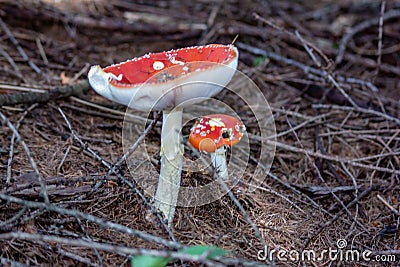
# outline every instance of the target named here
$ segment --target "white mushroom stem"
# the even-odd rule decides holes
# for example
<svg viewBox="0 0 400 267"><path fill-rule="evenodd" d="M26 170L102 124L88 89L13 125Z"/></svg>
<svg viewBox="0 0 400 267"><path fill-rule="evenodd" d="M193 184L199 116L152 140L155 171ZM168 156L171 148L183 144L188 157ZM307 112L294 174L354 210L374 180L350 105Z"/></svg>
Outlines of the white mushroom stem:
<svg viewBox="0 0 400 267"><path fill-rule="evenodd" d="M224 181L225 181L229 180L228 169L227 171L226 152L226 147L224 146L219 147L214 153L211 153L211 157L212 163L216 171L218 178L220 178Z"/></svg>
<svg viewBox="0 0 400 267"><path fill-rule="evenodd" d="M163 122L161 136L161 167L159 180L157 190L155 196L155 205L164 215L171 227L173 219L179 191L181 176L183 154L183 150L180 133L182 122L182 108L176 108L171 111L163 111Z"/></svg>

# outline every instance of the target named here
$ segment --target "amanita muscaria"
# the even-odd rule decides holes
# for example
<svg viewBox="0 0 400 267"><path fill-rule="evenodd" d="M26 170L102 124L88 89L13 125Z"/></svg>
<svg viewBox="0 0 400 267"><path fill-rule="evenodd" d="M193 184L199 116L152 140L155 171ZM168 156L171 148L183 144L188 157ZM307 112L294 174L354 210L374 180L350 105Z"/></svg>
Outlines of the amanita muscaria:
<svg viewBox="0 0 400 267"><path fill-rule="evenodd" d="M192 146L199 151L211 153L212 164L216 170L218 175L222 180L226 181L229 179L226 161L226 148L231 147L240 142L246 129L245 125L238 119L232 116L221 114L213 114L204 116L197 120L191 130L189 137L189 141Z"/></svg>
<svg viewBox="0 0 400 267"><path fill-rule="evenodd" d="M103 68L99 66L92 66L88 74L89 82L96 92L110 100L140 111L163 110L163 123L161 135L161 167L159 180L155 197L155 204L163 213L171 226L177 201L180 183L183 152L183 147L180 141L180 132L182 125L182 113L183 107L202 101L219 93L232 78L235 72L238 61L238 50L232 45L210 44L211 45L189 47L157 53L152 53Z"/></svg>

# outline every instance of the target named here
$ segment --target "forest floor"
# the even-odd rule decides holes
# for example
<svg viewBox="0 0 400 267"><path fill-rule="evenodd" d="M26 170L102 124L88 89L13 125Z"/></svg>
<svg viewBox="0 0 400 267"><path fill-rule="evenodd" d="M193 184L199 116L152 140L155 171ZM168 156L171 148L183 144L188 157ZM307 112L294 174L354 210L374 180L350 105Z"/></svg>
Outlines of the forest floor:
<svg viewBox="0 0 400 267"><path fill-rule="evenodd" d="M0 0L0 141L0 266L130 266L130 257L143 253L169 254L183 246L214 245L230 252L227 256L211 260L201 257L185 258L177 254L169 266L236 266L272 265L264 256L264 242L274 254L274 264L278 266L343 266L394 266L400 264L400 22L400 1L345 0L331 1L106 1ZM168 227L158 213L152 213L151 194L146 193L137 181L156 179L160 166L160 122L150 126L144 113L129 111L137 136L145 137L149 159L133 171L118 162L124 154L122 143L126 107L114 103L97 94L87 84L87 73L92 65L106 66L149 53L196 45L215 43L231 44L237 35L234 44L240 51L238 70L251 79L263 94L273 115L276 134L267 138L260 136L260 127L251 109L234 93L225 90L215 97L230 107L245 124L248 132L249 157L240 181L233 186L231 196L226 195L208 204L195 207L177 207L172 229ZM182 183L205 184L213 180L212 173L187 170L182 173ZM265 145L270 145L275 151L271 166L262 162ZM299 257L305 252L315 252L315 259ZM195 157L187 148L187 134L184 139L186 156ZM205 112L216 113L216 107L204 106ZM335 259L326 252L340 249ZM359 259L349 257L349 251L359 253ZM244 207L242 212L235 200ZM157 172L149 172L148 166Z"/></svg>

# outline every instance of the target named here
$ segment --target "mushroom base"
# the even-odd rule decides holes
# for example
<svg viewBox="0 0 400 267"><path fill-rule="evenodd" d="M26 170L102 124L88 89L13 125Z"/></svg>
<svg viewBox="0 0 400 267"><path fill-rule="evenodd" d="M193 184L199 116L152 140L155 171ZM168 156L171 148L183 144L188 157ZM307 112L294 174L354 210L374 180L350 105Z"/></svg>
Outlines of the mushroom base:
<svg viewBox="0 0 400 267"><path fill-rule="evenodd" d="M216 172L217 178L221 178L225 182L229 180L228 169L227 171L226 152L226 147L224 146L219 147L214 153L211 153L211 160Z"/></svg>

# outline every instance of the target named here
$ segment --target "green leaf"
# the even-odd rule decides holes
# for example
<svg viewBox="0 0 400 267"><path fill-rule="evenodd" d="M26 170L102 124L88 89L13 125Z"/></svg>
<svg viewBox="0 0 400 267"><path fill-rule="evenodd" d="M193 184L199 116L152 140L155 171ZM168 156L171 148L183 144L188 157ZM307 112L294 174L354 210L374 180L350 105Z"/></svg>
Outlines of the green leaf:
<svg viewBox="0 0 400 267"><path fill-rule="evenodd" d="M208 257L206 258L211 259L212 259L218 256L223 256L227 254L227 251L222 249L215 246L211 246L197 245L199 246L194 246L185 248L181 250L180 251L180 252L195 256L199 256L204 254L207 251L209 251Z"/></svg>
<svg viewBox="0 0 400 267"><path fill-rule="evenodd" d="M169 261L169 259L168 258L152 256L148 255L139 255L132 258L131 265L133 267L163 267L167 265Z"/></svg>
<svg viewBox="0 0 400 267"><path fill-rule="evenodd" d="M253 66L255 66L255 67L260 65L268 58L265 56L258 56L260 57L256 57L253 61Z"/></svg>
<svg viewBox="0 0 400 267"><path fill-rule="evenodd" d="M152 256L148 255L139 255L132 258L131 263L131 267L165 267L169 263L171 259L163 257ZM215 246L209 246L199 245L197 246L187 247L179 251L179 252L187 254L194 256L199 256L203 255L207 250L208 252L207 259L212 259L218 256L224 256L229 252Z"/></svg>

